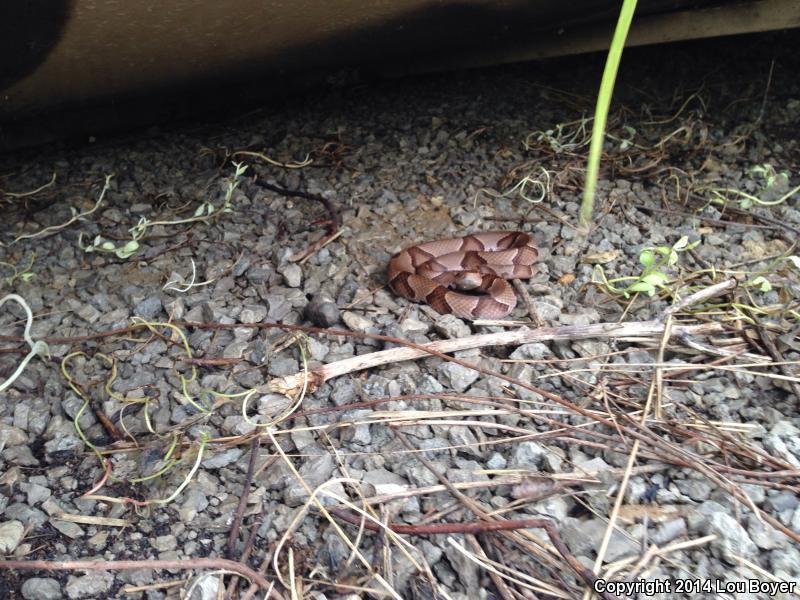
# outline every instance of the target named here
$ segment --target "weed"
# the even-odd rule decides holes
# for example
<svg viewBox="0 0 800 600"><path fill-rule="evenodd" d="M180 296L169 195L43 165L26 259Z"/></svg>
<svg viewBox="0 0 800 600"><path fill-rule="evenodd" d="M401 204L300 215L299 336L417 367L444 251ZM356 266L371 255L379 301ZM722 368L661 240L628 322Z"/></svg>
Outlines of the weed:
<svg viewBox="0 0 800 600"><path fill-rule="evenodd" d="M5 285L12 287L17 280L18 279L25 283L29 282L37 275L31 270L36 258L36 254L32 254L28 262L27 266L20 268L16 265L6 262L0 261L0 267L5 267L13 271L8 275L2 276L0 279Z"/></svg>
<svg viewBox="0 0 800 600"><path fill-rule="evenodd" d="M675 266L679 260L679 254L697 246L701 242L697 241L689 243L688 236L683 236L671 246L646 247L640 252L639 260L643 268L639 276L631 276L608 279L601 266L597 265L594 272L599 275L600 279L593 282L600 284L612 294L623 295L627 298L633 293L643 293L652 297L660 289L668 289L669 276L665 271L671 267ZM613 284L632 281L624 288L618 287Z"/></svg>
<svg viewBox="0 0 800 600"><path fill-rule="evenodd" d="M17 303L22 307L26 314L26 323L24 328L23 337L29 348L28 353L8 379L0 383L0 392L10 387L13 383L22 373L29 362L36 356L40 356L49 358L49 348L46 342L40 340L34 341L31 336L30 332L33 322L33 314L28 304L21 296L14 294L10 294L0 299L0 308L8 301L13 301Z"/></svg>
<svg viewBox="0 0 800 600"><path fill-rule="evenodd" d="M83 244L83 234L79 234L79 246L86 253L96 252L111 253L122 259L127 259L140 249L140 240L144 238L149 227L161 225L166 227L206 221L219 214L232 212L232 196L234 191L239 185L247 167L240 163L233 163L235 167L235 173L228 183L223 203L219 206L214 206L209 200L201 203L190 218L168 221L150 221L144 216L140 218L139 222L128 230L132 239L120 246L114 242L100 235L96 236L91 244Z"/></svg>
<svg viewBox="0 0 800 600"><path fill-rule="evenodd" d="M565 154L571 154L584 147L590 143L590 136L588 132L588 126L592 119L584 117L575 121L559 124L552 129L534 131L528 134L523 142L523 146L526 151L530 151L537 145L543 143L556 155Z"/></svg>
<svg viewBox="0 0 800 600"><path fill-rule="evenodd" d="M710 187L706 189L711 195L709 203L724 206L729 202L736 202L742 210L746 210L755 206L767 207L782 204L800 191L800 185L789 190L789 175L787 171L777 172L770 163L753 166L749 171L760 183L760 190L755 194L751 194L739 189Z"/></svg>
<svg viewBox="0 0 800 600"><path fill-rule="evenodd" d="M493 198L506 198L517 195L524 200L532 204L536 204L542 202L552 192L551 173L544 168L540 167L542 173L541 177L535 177L533 172L523 177L510 189L505 192L499 193L487 188L482 188L478 190L473 198L473 208L477 206L477 201L481 194L485 194Z"/></svg>
<svg viewBox="0 0 800 600"><path fill-rule="evenodd" d="M109 188L113 175L106 175L104 185L97 200L90 210L79 213L74 207L70 207L72 215L70 219L63 223L58 225L47 227L31 234L25 234L18 236L7 245L12 245L22 240L48 237L70 226L76 222L82 220L96 212L101 205ZM51 185L55 180L55 176L52 181L46 185Z"/></svg>

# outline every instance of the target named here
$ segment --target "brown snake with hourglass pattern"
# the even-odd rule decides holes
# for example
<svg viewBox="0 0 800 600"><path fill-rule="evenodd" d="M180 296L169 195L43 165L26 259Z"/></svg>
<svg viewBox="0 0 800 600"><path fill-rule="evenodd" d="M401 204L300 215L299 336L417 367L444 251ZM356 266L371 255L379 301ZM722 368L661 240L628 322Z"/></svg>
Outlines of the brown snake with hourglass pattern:
<svg viewBox="0 0 800 600"><path fill-rule="evenodd" d="M493 231L470 234L464 237L432 241L408 247L391 258L388 269L389 286L396 294L416 302L426 302L441 314L451 313L463 319L497 319L505 317L514 309L517 299L511 286L507 280L515 278L524 279L531 277L539 252L531 236L523 232L509 231ZM461 291L455 291L449 285Z"/></svg>

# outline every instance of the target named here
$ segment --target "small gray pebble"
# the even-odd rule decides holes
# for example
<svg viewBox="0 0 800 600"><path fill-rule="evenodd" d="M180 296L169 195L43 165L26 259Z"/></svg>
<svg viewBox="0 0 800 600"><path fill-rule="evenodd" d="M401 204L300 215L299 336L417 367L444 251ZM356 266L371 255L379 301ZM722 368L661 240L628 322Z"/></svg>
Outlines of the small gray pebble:
<svg viewBox="0 0 800 600"><path fill-rule="evenodd" d="M348 311L342 313L342 319L349 329L358 332L365 332L373 327L372 321L356 313Z"/></svg>
<svg viewBox="0 0 800 600"><path fill-rule="evenodd" d="M28 600L58 600L63 597L59 583L56 579L50 578L43 578L36 577L25 580L21 588L22 597Z"/></svg>
<svg viewBox="0 0 800 600"><path fill-rule="evenodd" d="M139 302L135 307L133 311L135 315L147 320L154 320L162 311L162 303L159 296L151 296Z"/></svg>
<svg viewBox="0 0 800 600"><path fill-rule="evenodd" d="M294 288L299 287L302 281L302 270L298 264L291 263L278 270L283 276L287 286Z"/></svg>
<svg viewBox="0 0 800 600"><path fill-rule="evenodd" d="M503 469L506 467L507 463L506 459L498 452L494 452L488 460L486 464L488 468L494 470L499 469Z"/></svg>
<svg viewBox="0 0 800 600"><path fill-rule="evenodd" d="M310 301L306 306L304 312L305 318L320 327L331 327L340 321L340 311L337 305L329 299L323 296L317 296Z"/></svg>
<svg viewBox="0 0 800 600"><path fill-rule="evenodd" d="M0 553L5 554L10 554L18 546L22 539L25 531L24 525L20 521L12 520L0 523Z"/></svg>
<svg viewBox="0 0 800 600"><path fill-rule="evenodd" d="M471 332L470 328L465 322L451 314L447 314L439 317L435 320L434 328L443 338L456 339L468 336Z"/></svg>
<svg viewBox="0 0 800 600"><path fill-rule="evenodd" d="M66 586L67 596L71 599L75 599L97 597L107 597L107 592L110 590L114 580L114 576L110 573L106 571L90 571L86 575L80 576L70 575Z"/></svg>

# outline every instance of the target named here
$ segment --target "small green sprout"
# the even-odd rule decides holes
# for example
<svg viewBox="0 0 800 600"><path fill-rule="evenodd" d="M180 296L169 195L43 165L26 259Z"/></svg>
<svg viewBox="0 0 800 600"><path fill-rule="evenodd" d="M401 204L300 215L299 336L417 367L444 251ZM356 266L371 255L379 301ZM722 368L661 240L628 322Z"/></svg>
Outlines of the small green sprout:
<svg viewBox="0 0 800 600"><path fill-rule="evenodd" d="M754 206L768 207L782 204L800 191L800 185L786 191L789 186L789 174L785 171L779 172L768 162L751 168L750 173L762 181L758 195L731 188L708 188L712 196L710 203L724 206L728 201L735 201L741 209L746 210Z"/></svg>
<svg viewBox="0 0 800 600"><path fill-rule="evenodd" d="M800 272L800 259L797 255L781 256L769 265L760 273L774 273L778 266L782 263L787 262ZM769 280L763 275L757 275L745 282L745 286L756 288L762 293L766 293L772 290L773 287Z"/></svg>
<svg viewBox="0 0 800 600"><path fill-rule="evenodd" d="M571 154L588 145L591 139L588 128L592 118L583 117L578 120L556 125L554 129L534 131L528 134L523 142L523 146L526 151L531 151L540 143L545 143L554 154Z"/></svg>
<svg viewBox="0 0 800 600"><path fill-rule="evenodd" d="M600 277L600 282L610 293L623 295L628 298L635 293L644 293L651 297L660 289L668 289L667 283L670 279L665 270L675 265L679 260L679 253L690 250L698 245L699 241L689 243L688 236L683 236L671 246L646 247L640 252L639 260L643 268L638 277L630 276L611 279L607 279L602 268L598 265L595 271ZM621 288L613 284L626 281L633 281L627 287Z"/></svg>
<svg viewBox="0 0 800 600"><path fill-rule="evenodd" d="M6 286L12 287L17 279L19 279L24 283L30 282L36 275L31 269L36 258L36 254L32 254L28 262L27 266L21 268L16 265L6 262L0 261L0 267L4 267L10 269L12 272L8 275L3 276L0 279Z"/></svg>
<svg viewBox="0 0 800 600"><path fill-rule="evenodd" d="M754 166L750 169L750 173L764 180L764 191L768 191L774 189L787 189L789 182L789 174L785 171L778 173L772 165L768 163Z"/></svg>
<svg viewBox="0 0 800 600"><path fill-rule="evenodd" d="M83 233L79 233L78 245L83 251L87 253L97 252L112 253L121 259L127 259L138 251L140 247L137 237L133 239L118 247L114 242L100 235L96 236L91 244L84 244L83 239Z"/></svg>
<svg viewBox="0 0 800 600"><path fill-rule="evenodd" d="M79 234L79 247L86 253L97 252L111 253L122 259L126 259L138 252L141 246L139 242L146 235L148 228L156 225L169 226L186 224L208 220L217 214L232 212L231 202L233 193L240 183L247 166L240 163L234 163L235 169L234 175L228 182L224 200L221 206L217 207L208 201L201 203L195 211L192 217L170 221L150 221L144 216L139 219L138 223L129 229L132 239L121 246L110 240L99 235L89 244L83 244L83 234Z"/></svg>
<svg viewBox="0 0 800 600"><path fill-rule="evenodd" d="M622 125L623 134L619 136L615 136L607 132L606 135L609 139L613 139L619 143L619 151L624 152L638 145L634 143L637 133L636 129L628 125Z"/></svg>
<svg viewBox="0 0 800 600"><path fill-rule="evenodd" d="M757 287L762 293L766 293L772 290L772 286L765 276L758 276L747 282L747 285L753 287Z"/></svg>

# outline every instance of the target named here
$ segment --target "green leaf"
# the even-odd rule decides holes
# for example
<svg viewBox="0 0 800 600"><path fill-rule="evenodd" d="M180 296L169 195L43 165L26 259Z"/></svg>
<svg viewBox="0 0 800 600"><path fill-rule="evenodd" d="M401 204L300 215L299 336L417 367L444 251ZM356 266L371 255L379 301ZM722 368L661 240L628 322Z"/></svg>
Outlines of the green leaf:
<svg viewBox="0 0 800 600"><path fill-rule="evenodd" d="M105 241L107 242L102 243L100 247L102 249L106 251L114 251L116 247L114 243L110 241Z"/></svg>
<svg viewBox="0 0 800 600"><path fill-rule="evenodd" d="M668 276L665 274L657 271L643 276L640 281L644 282L650 285L655 286L663 287L668 280Z"/></svg>
<svg viewBox="0 0 800 600"><path fill-rule="evenodd" d="M758 276L749 282L748 285L753 286L758 286L760 291L764 293L771 291L772 287L770 283L766 278L762 276Z"/></svg>
<svg viewBox="0 0 800 600"><path fill-rule="evenodd" d="M659 246L651 249L654 250L661 255L665 257L669 256L672 252L672 248L671 247L663 246Z"/></svg>
<svg viewBox="0 0 800 600"><path fill-rule="evenodd" d="M28 282L36 276L36 274L31 272L25 272L20 275L20 276L23 281L27 283Z"/></svg>
<svg viewBox="0 0 800 600"><path fill-rule="evenodd" d="M128 258L132 255L139 249L139 243L135 240L131 240L125 244L122 248L117 249L115 253L119 258L124 259Z"/></svg>
<svg viewBox="0 0 800 600"><path fill-rule="evenodd" d="M683 236L671 247L675 250L681 250L686 248L688 244L688 236Z"/></svg>
<svg viewBox="0 0 800 600"><path fill-rule="evenodd" d="M646 268L652 267L655 261L655 255L651 249L644 249L640 254L639 259L641 264Z"/></svg>
<svg viewBox="0 0 800 600"><path fill-rule="evenodd" d="M640 292L645 293L650 296L654 296L656 289L652 284L642 280L629 286L626 290L628 292Z"/></svg>

